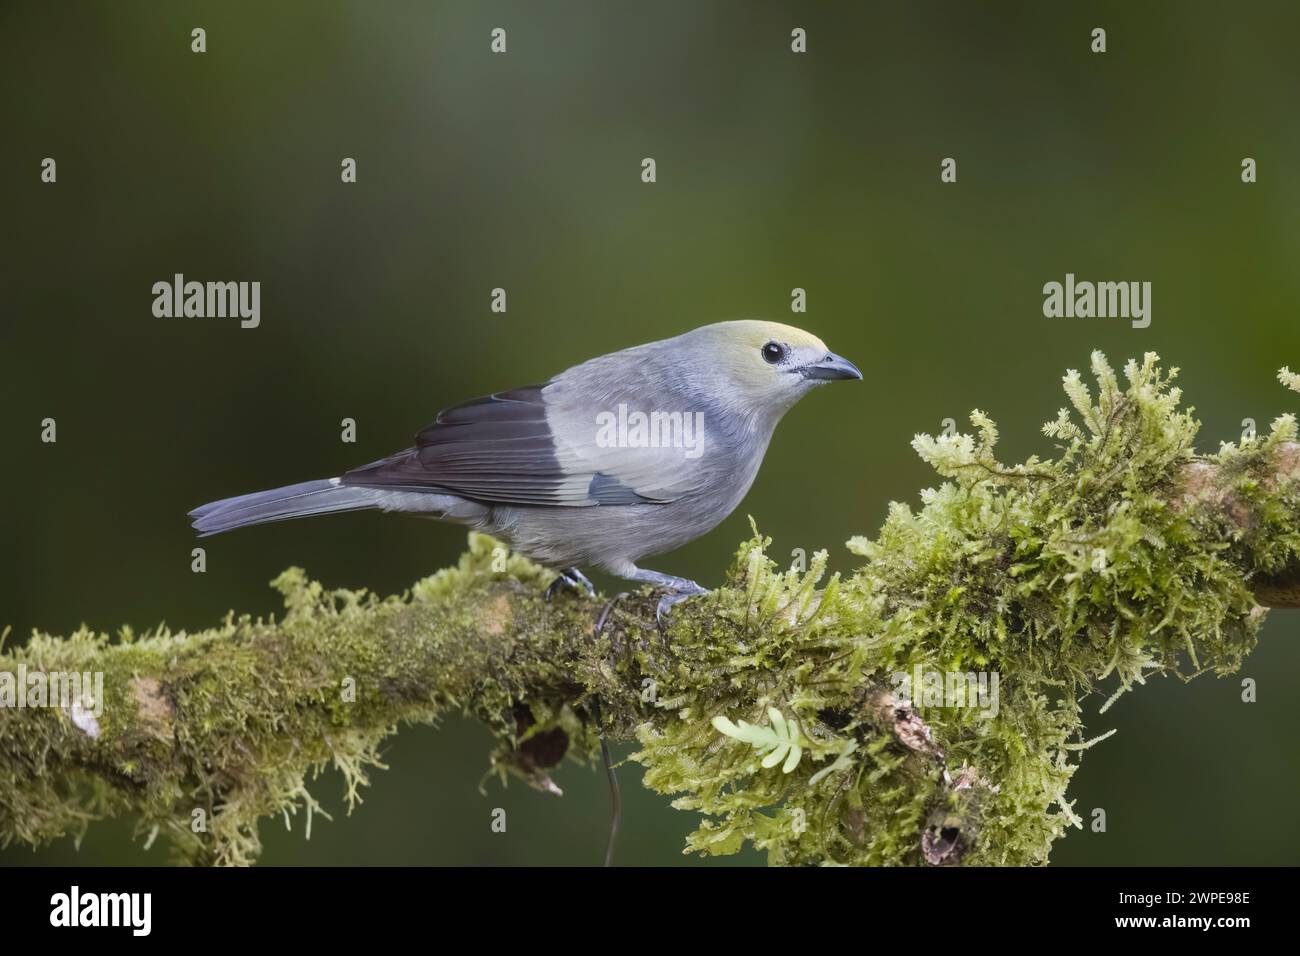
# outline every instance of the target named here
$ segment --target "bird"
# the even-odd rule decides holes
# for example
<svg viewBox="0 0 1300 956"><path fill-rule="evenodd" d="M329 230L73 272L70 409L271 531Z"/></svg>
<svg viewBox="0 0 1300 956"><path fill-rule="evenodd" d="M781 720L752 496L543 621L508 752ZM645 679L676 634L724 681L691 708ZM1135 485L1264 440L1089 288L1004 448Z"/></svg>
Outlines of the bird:
<svg viewBox="0 0 1300 956"><path fill-rule="evenodd" d="M414 446L336 476L218 500L189 511L193 528L204 537L247 526L309 516L364 510L412 513L466 525L508 542L512 549L557 572L556 584L595 593L582 568L597 568L623 580L663 590L655 611L661 623L679 601L708 592L694 580L641 567L642 559L676 549L712 530L739 505L754 481L776 427L785 413L814 388L832 381L863 379L859 369L810 333L786 324L748 319L709 324L676 336L603 355L571 367L540 384L495 393L447 408L415 436Z"/></svg>

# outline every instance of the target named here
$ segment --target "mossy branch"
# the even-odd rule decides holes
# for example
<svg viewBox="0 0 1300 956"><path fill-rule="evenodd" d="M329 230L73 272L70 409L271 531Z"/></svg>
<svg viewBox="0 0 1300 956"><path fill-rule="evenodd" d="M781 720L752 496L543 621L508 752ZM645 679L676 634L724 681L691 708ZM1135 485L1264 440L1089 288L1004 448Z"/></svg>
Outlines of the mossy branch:
<svg viewBox="0 0 1300 956"><path fill-rule="evenodd" d="M678 606L666 636L654 624L654 597L645 592L620 599L598 627L606 603L569 595L542 599L551 574L476 534L462 560L392 599L325 589L294 568L275 581L287 605L279 621L234 617L202 633L37 635L0 656L0 843L42 844L111 814L133 815L144 839L164 834L182 860L239 864L255 859L262 816L320 811L305 782L331 763L345 774L349 806L377 761L377 746L397 725L460 710L480 717L499 738L490 766L556 792L549 774L565 755L589 760L597 746L594 698L609 738L638 740L646 784L705 816L687 849L726 854L751 841L775 863L922 864L1045 862L1052 842L1078 820L1065 793L1086 741L1083 717L1097 690L1125 691L1156 671L1231 673L1253 645L1266 606L1300 607L1300 448L1291 416L1278 418L1269 435L1201 457L1191 451L1198 425L1152 354L1125 369L1125 386L1095 353L1096 395L1071 371L1064 386L1073 408L1044 427L1061 451L1056 459L1004 465L994 457L997 427L980 411L971 415L977 434L915 439L914 447L947 481L923 493L919 512L895 503L878 538L848 543L863 562L850 577L826 580L824 551L805 569L777 570L759 534L741 547L723 588ZM30 674L103 674L103 698L20 708L14 696L35 694Z"/></svg>

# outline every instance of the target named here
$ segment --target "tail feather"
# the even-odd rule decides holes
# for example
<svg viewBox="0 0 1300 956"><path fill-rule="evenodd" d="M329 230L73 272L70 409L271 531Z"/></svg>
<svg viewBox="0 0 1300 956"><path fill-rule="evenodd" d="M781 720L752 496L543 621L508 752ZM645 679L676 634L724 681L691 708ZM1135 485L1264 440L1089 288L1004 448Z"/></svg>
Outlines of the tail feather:
<svg viewBox="0 0 1300 956"><path fill-rule="evenodd" d="M210 502L189 512L194 529L203 537L246 526L323 514L354 511L380 507L379 497L373 489L340 485L338 479L322 479Z"/></svg>

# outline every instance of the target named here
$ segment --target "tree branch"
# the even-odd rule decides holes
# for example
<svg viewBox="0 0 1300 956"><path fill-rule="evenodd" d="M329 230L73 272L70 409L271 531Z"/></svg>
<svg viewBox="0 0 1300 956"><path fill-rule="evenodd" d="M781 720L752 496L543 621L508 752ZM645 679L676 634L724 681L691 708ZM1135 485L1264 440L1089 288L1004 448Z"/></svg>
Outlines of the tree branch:
<svg viewBox="0 0 1300 956"><path fill-rule="evenodd" d="M612 739L637 739L647 785L706 815L688 848L722 854L751 841L777 863L1038 863L1076 816L1064 794L1085 740L1082 704L1107 681L1123 692L1154 669L1231 672L1252 646L1265 607L1300 607L1300 444L1286 415L1269 437L1201 459L1189 452L1196 426L1150 355L1122 390L1097 356L1097 405L1076 377L1065 385L1085 428L1058 417L1047 433L1065 442L1060 460L1003 467L992 456L997 428L979 412L971 416L980 437L917 438L917 450L951 481L925 495L920 513L895 504L877 540L849 542L863 562L850 578L826 581L824 552L805 569L777 570L758 535L741 547L723 588L677 607L667 636L654 626L654 596L645 592L620 599L597 634L604 602L563 594L548 604L541 595L552 574L476 534L458 567L438 572L396 599L323 589L294 568L275 581L287 604L282 620L234 618L201 633L38 635L0 656L0 842L38 845L112 814L132 814L146 839L164 834L182 860L242 864L256 858L260 817L319 810L305 782L331 762L344 772L350 805L377 759L377 745L399 725L461 710L484 720L499 739L492 767L557 792L550 775L566 754L588 760L598 746L592 699L598 695L604 730ZM52 675L103 675L99 696L59 702Z"/></svg>

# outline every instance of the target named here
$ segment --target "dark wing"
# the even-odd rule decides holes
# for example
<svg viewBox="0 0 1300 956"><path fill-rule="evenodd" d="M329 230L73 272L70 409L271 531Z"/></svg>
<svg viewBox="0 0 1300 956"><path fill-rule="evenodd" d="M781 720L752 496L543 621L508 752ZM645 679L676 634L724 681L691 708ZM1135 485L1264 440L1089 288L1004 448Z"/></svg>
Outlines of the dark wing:
<svg viewBox="0 0 1300 956"><path fill-rule="evenodd" d="M486 396L442 411L432 424L417 434L415 447L346 473L341 480L344 485L412 491L443 492L486 503L533 505L590 506L611 502L608 478L598 482L596 474L578 469L567 471L560 461L548 422L541 386L531 386ZM599 496L592 493L593 482L598 485Z"/></svg>

